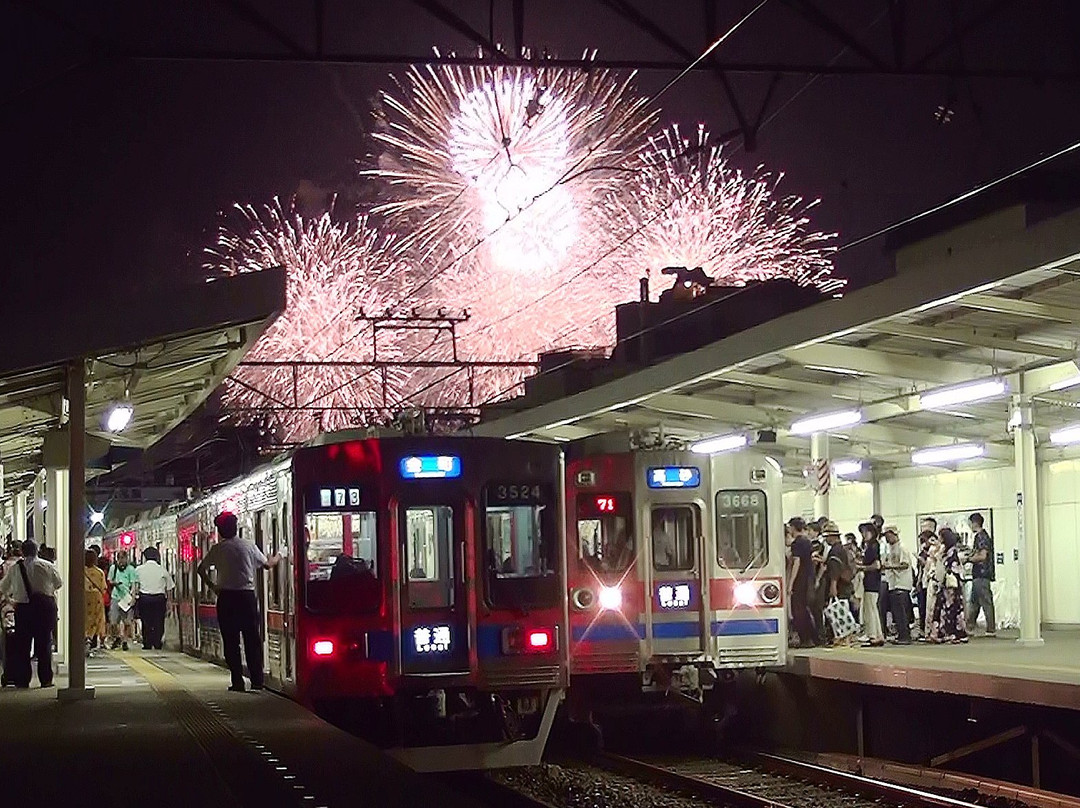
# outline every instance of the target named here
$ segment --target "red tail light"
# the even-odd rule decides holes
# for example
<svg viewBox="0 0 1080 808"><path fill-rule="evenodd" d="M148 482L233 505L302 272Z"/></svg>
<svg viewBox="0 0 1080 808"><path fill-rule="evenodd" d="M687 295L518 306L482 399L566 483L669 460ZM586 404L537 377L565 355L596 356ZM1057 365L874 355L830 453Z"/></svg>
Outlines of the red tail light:
<svg viewBox="0 0 1080 808"><path fill-rule="evenodd" d="M329 640L319 640L313 643L312 647L313 655L321 657L327 657L334 654L335 648L333 641Z"/></svg>
<svg viewBox="0 0 1080 808"><path fill-rule="evenodd" d="M548 629L538 629L534 630L530 630L527 635L527 647L531 650L538 651L551 649L554 644L553 633Z"/></svg>
<svg viewBox="0 0 1080 808"><path fill-rule="evenodd" d="M517 627L503 629L503 652L507 654L540 653L546 653L554 651L556 647L556 634L554 628L533 628L525 629Z"/></svg>

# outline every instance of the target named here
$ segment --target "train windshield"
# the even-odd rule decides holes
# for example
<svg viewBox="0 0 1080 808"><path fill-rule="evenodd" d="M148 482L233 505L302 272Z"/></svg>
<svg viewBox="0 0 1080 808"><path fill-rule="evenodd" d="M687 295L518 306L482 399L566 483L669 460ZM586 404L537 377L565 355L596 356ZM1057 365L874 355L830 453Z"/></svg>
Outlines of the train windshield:
<svg viewBox="0 0 1080 808"><path fill-rule="evenodd" d="M765 493L759 490L724 490L716 494L717 557L720 567L738 572L767 565L768 559L767 501Z"/></svg>
<svg viewBox="0 0 1080 808"><path fill-rule="evenodd" d="M558 598L557 572L559 565L559 546L556 509L552 489L537 483L490 483L484 490L484 526L487 587L489 601L496 606L550 605Z"/></svg>
<svg viewBox="0 0 1080 808"><path fill-rule="evenodd" d="M378 578L376 514L370 510L351 513L315 513L306 515L305 532L306 602L309 609L320 612L377 612L381 605L381 589Z"/></svg>
<svg viewBox="0 0 1080 808"><path fill-rule="evenodd" d="M651 528L654 568L658 571L678 571L694 569L697 539L699 533L698 526L697 509L691 505L667 505L653 508L651 514Z"/></svg>
<svg viewBox="0 0 1080 808"><path fill-rule="evenodd" d="M635 557L634 539L630 515L631 511L629 494L579 494L577 502L577 527L579 558L596 572L622 572L630 566Z"/></svg>

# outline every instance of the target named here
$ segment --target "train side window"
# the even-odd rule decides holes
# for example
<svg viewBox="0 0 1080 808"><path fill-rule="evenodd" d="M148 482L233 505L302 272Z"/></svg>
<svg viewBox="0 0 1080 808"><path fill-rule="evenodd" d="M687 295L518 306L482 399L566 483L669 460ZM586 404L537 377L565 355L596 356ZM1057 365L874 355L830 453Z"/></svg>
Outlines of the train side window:
<svg viewBox="0 0 1080 808"><path fill-rule="evenodd" d="M655 506L651 512L651 536L654 570L663 571L689 570L695 567L696 546L699 533L699 521L697 509L691 505Z"/></svg>
<svg viewBox="0 0 1080 808"><path fill-rule="evenodd" d="M769 561L768 545L767 502L765 493L759 490L726 490L716 493L717 561L722 568L742 571L763 566Z"/></svg>
<svg viewBox="0 0 1080 808"><path fill-rule="evenodd" d="M454 606L453 567L453 509L448 506L419 506L405 508L404 528L405 554L407 574L408 604L410 608L445 608Z"/></svg>
<svg viewBox="0 0 1080 808"><path fill-rule="evenodd" d="M309 609L321 612L375 612L381 607L381 589L378 582L377 523L375 511L363 511L351 513L316 513L306 515L304 556L306 568L306 601Z"/></svg>

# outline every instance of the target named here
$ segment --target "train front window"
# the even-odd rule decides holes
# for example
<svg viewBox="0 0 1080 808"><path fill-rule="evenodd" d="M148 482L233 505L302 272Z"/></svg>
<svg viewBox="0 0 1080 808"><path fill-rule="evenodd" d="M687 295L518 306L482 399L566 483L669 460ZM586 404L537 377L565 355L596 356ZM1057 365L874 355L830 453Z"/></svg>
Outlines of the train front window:
<svg viewBox="0 0 1080 808"><path fill-rule="evenodd" d="M487 485L484 490L484 514L485 562L488 600L494 605L512 607L550 605L558 599L557 573L559 554L557 518L553 491L546 485L514 482L499 482Z"/></svg>
<svg viewBox="0 0 1080 808"><path fill-rule="evenodd" d="M454 606L453 567L453 509L447 505L409 507L404 509L404 536L407 577L408 603L410 608L448 608Z"/></svg>
<svg viewBox="0 0 1080 808"><path fill-rule="evenodd" d="M698 526L697 509L690 505L653 507L651 514L651 534L654 569L658 571L678 571L694 569L697 539L699 534Z"/></svg>
<svg viewBox="0 0 1080 808"><path fill-rule="evenodd" d="M596 572L621 572L627 569L635 559L635 552L629 494L579 494L577 500L577 528L579 559Z"/></svg>
<svg viewBox="0 0 1080 808"><path fill-rule="evenodd" d="M769 562L766 494L759 490L724 490L716 494L717 561L722 568L738 572L764 566Z"/></svg>
<svg viewBox="0 0 1080 808"><path fill-rule="evenodd" d="M351 513L315 513L306 515L305 528L306 602L309 609L321 612L375 612L381 607L381 588L378 581L376 514L370 511Z"/></svg>

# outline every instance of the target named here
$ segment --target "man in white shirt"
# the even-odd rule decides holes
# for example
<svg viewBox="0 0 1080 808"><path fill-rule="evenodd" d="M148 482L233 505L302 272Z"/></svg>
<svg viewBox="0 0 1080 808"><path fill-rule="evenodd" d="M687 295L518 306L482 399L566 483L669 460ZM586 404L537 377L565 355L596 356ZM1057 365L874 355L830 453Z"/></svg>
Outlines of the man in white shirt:
<svg viewBox="0 0 1080 808"><path fill-rule="evenodd" d="M0 592L15 604L15 632L9 645L5 671L7 680L18 688L28 688L32 677L31 656L31 642L36 650L38 679L42 688L53 686L52 649L52 634L57 622L56 592L62 585L62 579L54 564L38 557L38 546L33 540L25 540L22 545L23 558L16 563L0 581Z"/></svg>
<svg viewBox="0 0 1080 808"><path fill-rule="evenodd" d="M203 581L217 596L217 614L225 658L231 673L232 683L229 690L240 692L245 691L240 650L240 640L242 635L252 690L261 690L264 685L262 640L259 629L259 612L255 592L255 578L258 568L271 569L281 560L277 554L268 559L254 543L237 539L237 517L234 513L224 512L214 518L220 540L208 550L198 567L198 574ZM216 582L210 580L209 571L212 567L216 572Z"/></svg>
<svg viewBox="0 0 1080 808"><path fill-rule="evenodd" d="M898 529L894 526L888 526L884 530L887 545L882 557L881 567L887 580L891 610L897 628L897 644L910 644L912 615L911 591L913 586L913 566L911 553L901 544Z"/></svg>
<svg viewBox="0 0 1080 808"><path fill-rule="evenodd" d="M173 589L174 583L170 575L159 563L159 551L151 546L143 552L143 563L137 569L138 579L136 585L139 609L143 630L143 650L162 650L168 591Z"/></svg>

